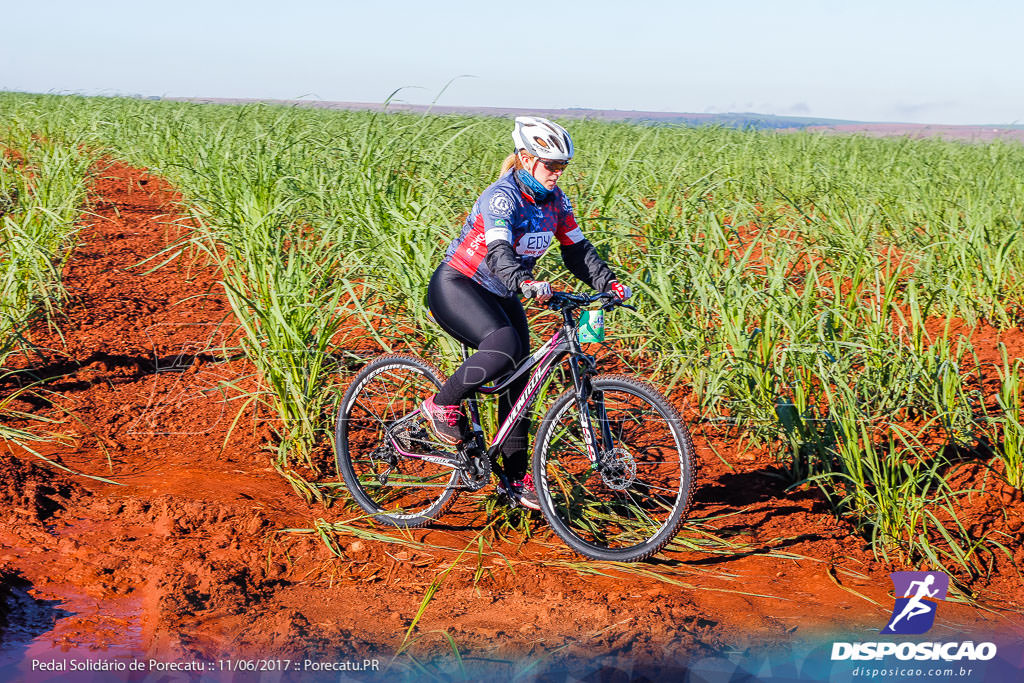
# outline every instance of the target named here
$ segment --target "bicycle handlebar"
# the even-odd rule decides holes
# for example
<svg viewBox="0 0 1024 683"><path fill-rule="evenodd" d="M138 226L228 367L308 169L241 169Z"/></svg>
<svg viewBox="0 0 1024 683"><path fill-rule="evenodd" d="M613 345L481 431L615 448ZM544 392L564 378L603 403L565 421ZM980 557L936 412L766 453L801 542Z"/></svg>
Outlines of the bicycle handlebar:
<svg viewBox="0 0 1024 683"><path fill-rule="evenodd" d="M611 310L619 306L635 311L636 307L631 305L609 293L600 293L593 295L570 292L552 291L551 297L543 305L552 310L577 309L601 300L607 301L601 306L602 310Z"/></svg>

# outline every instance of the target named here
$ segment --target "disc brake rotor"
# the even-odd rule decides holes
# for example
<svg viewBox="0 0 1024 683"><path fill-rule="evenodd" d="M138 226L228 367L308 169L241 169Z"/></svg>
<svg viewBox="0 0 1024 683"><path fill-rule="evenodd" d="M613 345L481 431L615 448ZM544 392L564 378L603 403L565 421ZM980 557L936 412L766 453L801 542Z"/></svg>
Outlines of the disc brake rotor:
<svg viewBox="0 0 1024 683"><path fill-rule="evenodd" d="M627 489L636 479L636 461L625 449L617 447L602 454L602 463L601 476L604 482L609 488L619 491Z"/></svg>

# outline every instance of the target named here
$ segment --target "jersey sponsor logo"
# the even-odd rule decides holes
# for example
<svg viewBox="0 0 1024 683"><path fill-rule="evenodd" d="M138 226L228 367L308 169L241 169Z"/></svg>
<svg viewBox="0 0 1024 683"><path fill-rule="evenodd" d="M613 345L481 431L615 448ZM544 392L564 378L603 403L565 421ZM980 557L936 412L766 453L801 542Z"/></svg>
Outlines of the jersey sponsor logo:
<svg viewBox="0 0 1024 683"><path fill-rule="evenodd" d="M495 192L491 197L489 203L489 211L495 216L507 218L511 216L513 211L513 204L510 198L504 194Z"/></svg>
<svg viewBox="0 0 1024 683"><path fill-rule="evenodd" d="M516 245L516 252L522 256L539 257L544 254L550 245L553 234L552 232L536 232L523 235L518 241Z"/></svg>
<svg viewBox="0 0 1024 683"><path fill-rule="evenodd" d="M572 212L573 208L570 200L567 195L563 194L562 197L562 207L565 212Z"/></svg>
<svg viewBox="0 0 1024 683"><path fill-rule="evenodd" d="M473 256L477 250L484 246L485 246L485 234L481 231L475 234L466 248L466 252L467 256Z"/></svg>

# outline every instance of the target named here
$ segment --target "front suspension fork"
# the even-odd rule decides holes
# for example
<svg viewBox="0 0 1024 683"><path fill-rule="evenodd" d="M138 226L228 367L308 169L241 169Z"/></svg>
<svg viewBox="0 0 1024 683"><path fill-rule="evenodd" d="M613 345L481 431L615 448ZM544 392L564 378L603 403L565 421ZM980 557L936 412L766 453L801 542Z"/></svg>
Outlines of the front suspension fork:
<svg viewBox="0 0 1024 683"><path fill-rule="evenodd" d="M575 398L580 418L580 428L587 451L587 455L596 471L603 470L604 464L600 454L612 450L612 437L603 398L603 392L594 390L591 379L593 372L593 365L581 371L582 363L574 359L569 365L576 393ZM599 438L595 433L591 419L591 403L597 410L596 418L600 428Z"/></svg>

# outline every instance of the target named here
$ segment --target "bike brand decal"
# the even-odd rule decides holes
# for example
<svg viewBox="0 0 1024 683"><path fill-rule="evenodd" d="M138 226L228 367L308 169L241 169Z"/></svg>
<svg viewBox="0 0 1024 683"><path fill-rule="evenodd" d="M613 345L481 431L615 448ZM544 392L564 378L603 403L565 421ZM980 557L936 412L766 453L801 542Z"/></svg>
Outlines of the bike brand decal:
<svg viewBox="0 0 1024 683"><path fill-rule="evenodd" d="M452 468L458 467L458 464L449 459L436 456L421 455L417 456L412 456L424 461Z"/></svg>
<svg viewBox="0 0 1024 683"><path fill-rule="evenodd" d="M393 436L388 436L393 448L402 456L424 461L452 468L458 468L460 464L446 457L411 453L401 448Z"/></svg>
<svg viewBox="0 0 1024 683"><path fill-rule="evenodd" d="M507 218L512 215L513 207L512 201L506 194L496 193L491 196L489 203L489 208L492 214L496 216Z"/></svg>
<svg viewBox="0 0 1024 683"><path fill-rule="evenodd" d="M580 413L580 424L588 454L588 457L592 463L596 463L598 458L596 448L593 442L592 433L589 423L589 409L584 405Z"/></svg>
<svg viewBox="0 0 1024 683"><path fill-rule="evenodd" d="M548 367L543 364L557 348L560 333L556 332L549 342L550 346L538 369L530 378L525 389L511 410L502 427L493 440L494 444L500 443L520 417L525 406L539 387L541 383L547 376ZM538 352L545 351L544 346Z"/></svg>

